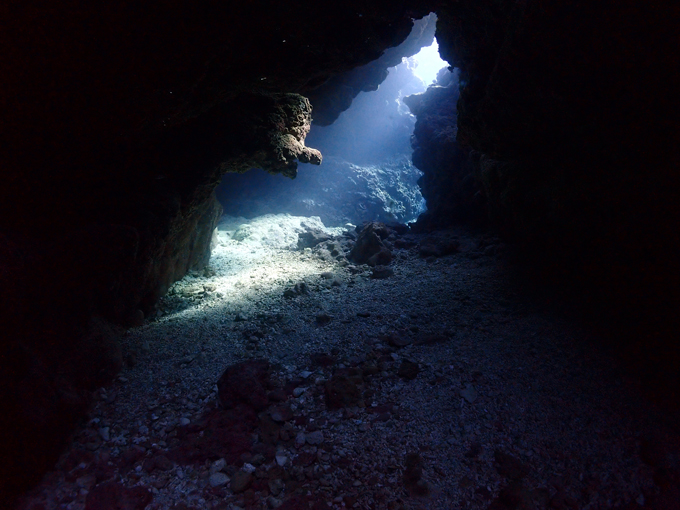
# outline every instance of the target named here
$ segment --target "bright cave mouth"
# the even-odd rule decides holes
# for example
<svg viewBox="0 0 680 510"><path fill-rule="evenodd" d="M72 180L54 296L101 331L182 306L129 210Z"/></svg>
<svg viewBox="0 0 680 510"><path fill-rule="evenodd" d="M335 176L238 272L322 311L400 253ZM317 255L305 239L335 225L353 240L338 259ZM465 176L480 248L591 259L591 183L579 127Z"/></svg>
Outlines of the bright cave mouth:
<svg viewBox="0 0 680 510"><path fill-rule="evenodd" d="M399 46L390 50L390 64L381 82L357 91L350 105L329 125L316 125L314 121L304 143L319 150L324 155L321 164L299 163L294 178L271 174L256 168L244 173L226 173L215 193L225 211L213 235L210 264L203 271L193 272L172 286L153 312L158 317L190 308L195 299L209 295L223 299L239 294L236 290L249 288L258 271L272 278L271 282L289 282L318 273L318 267L281 254L286 250L302 251L307 262L309 252L329 263L366 263L389 275L391 256L382 241L391 233L405 234L427 208L418 183L423 174L412 162L414 128L417 120L404 99L413 94L416 102L428 89L458 93L458 71L440 58L434 32L436 16L432 14L415 22L410 37ZM370 223L383 224L378 229L380 239L368 254L350 255L353 246L363 228ZM251 291L257 293L263 286L256 285Z"/></svg>

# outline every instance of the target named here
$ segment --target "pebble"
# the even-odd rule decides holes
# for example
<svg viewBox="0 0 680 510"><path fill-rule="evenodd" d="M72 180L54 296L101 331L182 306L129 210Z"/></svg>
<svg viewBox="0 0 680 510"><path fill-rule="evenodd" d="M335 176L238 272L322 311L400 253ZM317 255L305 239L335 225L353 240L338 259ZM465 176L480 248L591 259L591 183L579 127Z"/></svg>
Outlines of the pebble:
<svg viewBox="0 0 680 510"><path fill-rule="evenodd" d="M223 471L226 466L226 460L223 458L212 463L210 470L211 473L216 473L222 471Z"/></svg>
<svg viewBox="0 0 680 510"><path fill-rule="evenodd" d="M272 509L279 508L283 503L281 500L274 497L270 495L267 499L267 503L268 507Z"/></svg>
<svg viewBox="0 0 680 510"><path fill-rule="evenodd" d="M297 398L298 397L303 394L306 390L306 388L302 387L298 387L293 390L293 396Z"/></svg>
<svg viewBox="0 0 680 510"><path fill-rule="evenodd" d="M468 383L466 386L466 388L460 391L460 395L469 403L474 403L478 396L477 392L473 385Z"/></svg>
<svg viewBox="0 0 680 510"><path fill-rule="evenodd" d="M181 426L186 426L190 424L190 420L188 418L184 417L183 417L181 418L180 418L179 422Z"/></svg>
<svg viewBox="0 0 680 510"><path fill-rule="evenodd" d="M99 433L103 440L105 441L109 441L110 439L110 428L108 427L104 427L100 429L99 428Z"/></svg>
<svg viewBox="0 0 680 510"><path fill-rule="evenodd" d="M318 431L311 432L305 435L305 437L307 444L314 445L318 445L324 442L324 437L323 432L318 430Z"/></svg>
<svg viewBox="0 0 680 510"><path fill-rule="evenodd" d="M273 480L269 480L268 485L269 485L269 489L272 495L277 496L282 492L285 487L285 486L284 482L280 479L271 479Z"/></svg>
<svg viewBox="0 0 680 510"><path fill-rule="evenodd" d="M245 492L252 483L253 477L252 473L241 470L235 472L231 479L230 486L231 490L235 493Z"/></svg>
<svg viewBox="0 0 680 510"><path fill-rule="evenodd" d="M226 485L230 481L229 477L225 474L221 472L216 472L211 474L209 478L209 482L212 487L220 487Z"/></svg>
<svg viewBox="0 0 680 510"><path fill-rule="evenodd" d="M285 466L288 461L288 457L281 455L276 455L276 461L278 465L282 467Z"/></svg>

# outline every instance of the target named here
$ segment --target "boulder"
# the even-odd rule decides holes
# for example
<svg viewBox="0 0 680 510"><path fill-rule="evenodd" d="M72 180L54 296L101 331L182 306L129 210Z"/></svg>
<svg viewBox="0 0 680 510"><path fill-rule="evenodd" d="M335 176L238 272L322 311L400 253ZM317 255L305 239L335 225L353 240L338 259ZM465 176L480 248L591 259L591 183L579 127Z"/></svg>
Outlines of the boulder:
<svg viewBox="0 0 680 510"><path fill-rule="evenodd" d="M365 225L360 232L356 242L350 253L348 258L352 261L359 264L368 264L372 266L390 264L392 257L391 251L387 248L383 242L390 234L391 230L382 223L374 222Z"/></svg>
<svg viewBox="0 0 680 510"><path fill-rule="evenodd" d="M265 360L252 360L230 366L224 371L217 384L218 388L218 395L220 402L225 409L235 408L238 404L244 404L252 408L256 411L263 411L267 406L267 388L269 381L270 363Z"/></svg>

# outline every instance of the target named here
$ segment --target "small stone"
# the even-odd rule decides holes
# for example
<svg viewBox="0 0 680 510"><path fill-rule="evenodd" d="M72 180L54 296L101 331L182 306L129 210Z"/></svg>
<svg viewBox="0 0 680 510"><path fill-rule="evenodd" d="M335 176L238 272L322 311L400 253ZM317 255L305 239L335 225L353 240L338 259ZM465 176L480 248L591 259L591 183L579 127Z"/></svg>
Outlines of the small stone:
<svg viewBox="0 0 680 510"><path fill-rule="evenodd" d="M306 388L300 387L293 389L293 396L297 398L298 397L303 394L306 390Z"/></svg>
<svg viewBox="0 0 680 510"><path fill-rule="evenodd" d="M469 403L474 403L478 396L477 392L473 385L468 383L465 389L460 391L460 395Z"/></svg>
<svg viewBox="0 0 680 510"><path fill-rule="evenodd" d="M226 485L230 481L229 477L225 474L221 472L216 472L211 474L209 478L209 482L212 487L220 487Z"/></svg>
<svg viewBox="0 0 680 510"><path fill-rule="evenodd" d="M301 446L305 444L306 440L306 437L304 432L299 432L296 437L295 442L295 443L297 446Z"/></svg>
<svg viewBox="0 0 680 510"><path fill-rule="evenodd" d="M275 509L280 507L283 503L281 500L276 498L270 495L267 499L267 504L270 509Z"/></svg>
<svg viewBox="0 0 680 510"><path fill-rule="evenodd" d="M98 430L101 437L104 441L109 441L110 439L110 428L108 427L104 427Z"/></svg>
<svg viewBox="0 0 680 510"><path fill-rule="evenodd" d="M181 426L186 426L190 424L190 420L188 418L184 417L183 417L181 418L180 418L179 422Z"/></svg>
<svg viewBox="0 0 680 510"><path fill-rule="evenodd" d="M157 455L153 460L154 464L156 468L163 471L167 471L171 470L174 466L173 462L163 455Z"/></svg>
<svg viewBox="0 0 680 510"><path fill-rule="evenodd" d="M312 376L312 372L308 371L303 371L300 373L300 377L304 378L302 379L307 379L311 374Z"/></svg>
<svg viewBox="0 0 680 510"><path fill-rule="evenodd" d="M323 326L326 325L331 322L332 318L332 317L325 313L321 313L316 316L316 322L319 326Z"/></svg>
<svg viewBox="0 0 680 510"><path fill-rule="evenodd" d="M270 492L273 496L277 496L282 492L285 487L285 486L284 482L280 479L273 479L268 482Z"/></svg>
<svg viewBox="0 0 680 510"><path fill-rule="evenodd" d="M280 405L272 407L270 411L270 415L272 420L278 423L282 423L291 420L293 417L293 413L291 409L288 405Z"/></svg>
<svg viewBox="0 0 680 510"><path fill-rule="evenodd" d="M216 473L222 471L223 471L226 466L226 460L223 458L212 463L210 470L211 473Z"/></svg>
<svg viewBox="0 0 680 510"><path fill-rule="evenodd" d="M288 457L281 455L276 455L276 461L278 465L282 467L285 466L288 461Z"/></svg>
<svg viewBox="0 0 680 510"><path fill-rule="evenodd" d="M318 430L317 431L311 432L305 435L305 439L307 443L307 444L314 445L318 445L324 442L324 436L322 431Z"/></svg>
<svg viewBox="0 0 680 510"><path fill-rule="evenodd" d="M243 492L248 489L251 484L253 480L253 476L251 473L241 470L236 471L231 479L230 486L231 490L235 493L239 493Z"/></svg>
<svg viewBox="0 0 680 510"><path fill-rule="evenodd" d="M393 334L386 335L380 338L381 340L385 342L389 345L395 347L404 347L411 344L411 340L406 337L396 333L391 333Z"/></svg>
<svg viewBox="0 0 680 510"><path fill-rule="evenodd" d="M376 279L385 279L390 277L394 275L394 270L389 267L381 265L376 265L372 270L371 278Z"/></svg>

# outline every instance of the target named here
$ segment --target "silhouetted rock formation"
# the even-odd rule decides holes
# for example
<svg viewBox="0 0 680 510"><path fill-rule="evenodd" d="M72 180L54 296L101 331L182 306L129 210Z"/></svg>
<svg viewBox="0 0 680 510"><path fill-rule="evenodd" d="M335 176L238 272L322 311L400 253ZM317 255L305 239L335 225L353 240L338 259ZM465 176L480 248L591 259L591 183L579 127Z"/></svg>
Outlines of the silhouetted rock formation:
<svg viewBox="0 0 680 510"><path fill-rule="evenodd" d="M436 86L429 87L426 92L405 97L404 102L417 118L412 140L413 154L413 164L425 173L418 181L427 204L427 211L418 219L417 228L432 228L457 222L482 223L485 215L485 204L480 192L480 187L475 175L477 154L471 154L469 148L461 148L457 140L457 120L456 105L459 95L458 81L451 77L452 73L441 73L442 82L448 82L448 87Z"/></svg>

